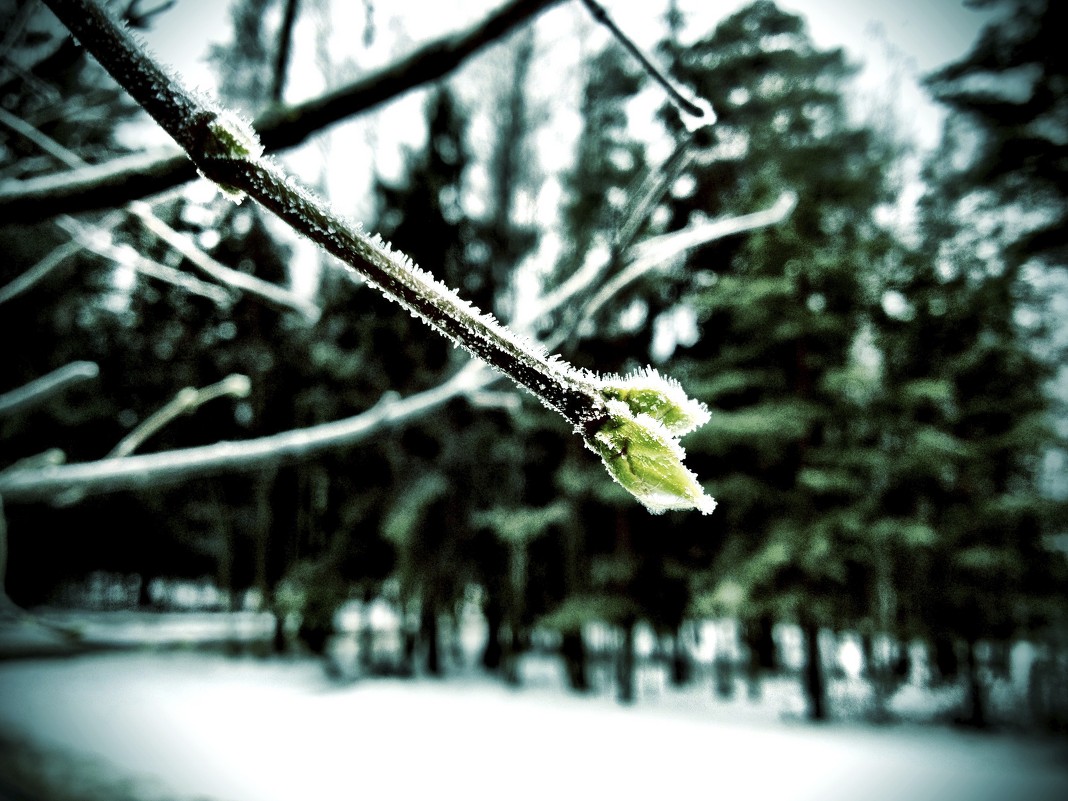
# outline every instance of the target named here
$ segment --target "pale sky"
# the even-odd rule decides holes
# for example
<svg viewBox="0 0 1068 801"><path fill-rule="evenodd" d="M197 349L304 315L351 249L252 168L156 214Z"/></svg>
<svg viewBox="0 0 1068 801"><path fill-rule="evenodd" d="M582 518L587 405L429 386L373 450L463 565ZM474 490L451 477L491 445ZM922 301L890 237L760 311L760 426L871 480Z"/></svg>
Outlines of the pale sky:
<svg viewBox="0 0 1068 801"><path fill-rule="evenodd" d="M871 3L852 0L779 0L782 8L803 16L818 47L844 46L853 60L868 64L859 82L879 95L895 95L899 104L916 112L908 120L921 144L932 146L939 126L937 112L917 88L915 78L966 53L989 15L965 8L961 0L880 0ZM498 0L396 0L388 4L374 4L376 37L370 50L363 46L364 4L343 0L303 0L294 57L294 75L286 98L292 101L318 94L327 84L316 62L324 32L320 8L333 6L327 45L333 59L351 59L353 71L371 68L443 31L460 29L499 4ZM165 63L176 66L188 84L210 90L214 81L204 56L210 44L230 37L227 0L178 0L175 7L164 14L147 38L154 53ZM541 40L559 39L568 50L588 49L607 38L604 30L590 23L589 13L575 0L545 12L537 23ZM611 15L643 48L650 49L661 36L664 1L639 3L601 0ZM679 0L695 36L714 27L719 20L743 6L746 0ZM558 59L554 55L535 67L535 77L543 77L549 93L557 91L561 78ZM577 23L586 35L576 48L571 40ZM330 76L334 85L348 76Z"/></svg>
<svg viewBox="0 0 1068 801"><path fill-rule="evenodd" d="M881 26L887 42L904 55L919 73L927 72L965 53L989 14L965 8L960 0L879 0L865 3L854 0L779 0L780 7L805 17L816 44L825 47L845 45L858 60L872 52L872 26ZM229 35L228 3L223 0L179 0L147 37L156 53L165 62L178 65L191 83L205 83L211 77L201 58L209 42L225 40ZM403 26L403 34L414 43L449 29L458 29L498 4L481 0L396 0L388 4L375 4L379 40L398 35L398 25L383 18L383 8ZM652 2L633 3L620 0L601 0L608 11L631 36L647 48L659 37L664 3ZM718 20L744 5L743 0L680 0L680 6L696 28L711 28ZM334 4L343 10L333 32L335 40L349 40L354 51L361 49L363 4L343 0ZM546 16L588 15L577 0L549 11ZM301 5L305 13L327 0L307 0Z"/></svg>

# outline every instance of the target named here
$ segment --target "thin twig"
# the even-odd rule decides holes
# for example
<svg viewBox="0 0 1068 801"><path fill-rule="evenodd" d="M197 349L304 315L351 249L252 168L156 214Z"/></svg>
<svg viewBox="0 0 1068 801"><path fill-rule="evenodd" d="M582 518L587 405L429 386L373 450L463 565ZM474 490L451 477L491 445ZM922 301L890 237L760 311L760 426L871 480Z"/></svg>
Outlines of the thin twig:
<svg viewBox="0 0 1068 801"><path fill-rule="evenodd" d="M149 206L139 200L128 205L128 210L149 230L209 276L230 287L250 293L279 306L297 311L309 322L317 321L322 310L310 300L280 286L224 265L207 254L185 235L177 231L152 213Z"/></svg>
<svg viewBox="0 0 1068 801"><path fill-rule="evenodd" d="M434 39L405 56L346 85L297 104L269 109L256 119L255 126L268 153L295 147L326 127L368 111L421 86L446 76L476 53L563 0L510 0L465 30ZM117 158L105 164L22 181L0 183L0 218L12 222L37 222L59 214L114 207L164 191L196 177L195 169L185 154L173 147Z"/></svg>
<svg viewBox="0 0 1068 801"><path fill-rule="evenodd" d="M101 242L94 231L82 225L73 218L64 215L56 220L56 225L71 235L78 246L117 263L125 264L140 273L179 287L187 292L207 298L220 308L225 309L232 305L234 298L229 292L219 286L202 281L184 272L149 259L130 247Z"/></svg>
<svg viewBox="0 0 1068 801"><path fill-rule="evenodd" d="M67 259L77 254L84 248L81 240L72 240L56 247L39 260L34 266L22 273L13 280L0 288L0 305L13 299L24 293L43 280L57 268ZM112 213L98 224L98 230L109 230L120 222L123 216L119 213Z"/></svg>
<svg viewBox="0 0 1068 801"><path fill-rule="evenodd" d="M614 254L623 254L633 245L641 226L648 218L652 209L664 196L671 185L694 160L694 145L691 137L677 147L659 169L650 169L634 193L638 200L630 208L623 222L617 229L612 248Z"/></svg>
<svg viewBox="0 0 1068 801"><path fill-rule="evenodd" d="M643 275L669 264L673 259L687 251L719 239L780 223L788 217L798 201L795 193L786 190L772 207L750 214L710 221L646 240L637 247L634 260L626 268L606 282L590 300L582 306L578 319L590 320L603 308L606 303Z"/></svg>
<svg viewBox="0 0 1068 801"><path fill-rule="evenodd" d="M269 436L237 442L220 442L206 446L76 464L51 466L32 470L15 470L0 474L0 496L10 503L48 500L74 487L88 495L143 488L227 472L252 471L276 466L332 449L355 445L380 432L436 410L454 398L478 390L498 378L476 362L470 362L449 380L434 388L400 399L393 392L390 399L352 417Z"/></svg>
<svg viewBox="0 0 1068 801"><path fill-rule="evenodd" d="M0 416L22 411L29 407L43 402L52 396L75 384L96 378L100 372L97 363L86 361L75 361L57 369L18 388L0 395Z"/></svg>
<svg viewBox="0 0 1068 801"><path fill-rule="evenodd" d="M316 321L322 311L313 302L272 283L223 265L205 252L187 235L179 232L157 216L146 202L136 201L126 207L127 212L139 220L146 228L204 272L221 283L260 297L274 304L297 311L310 322ZM0 108L0 123L10 128L68 166L78 169L87 165L78 155L19 118ZM65 259L77 251L75 247L52 252L36 266L7 286L0 288L0 304L20 294L43 278ZM209 297L221 305L230 305L233 299L222 290L212 290L194 278L182 279L180 272L151 262L143 258L138 263L143 272L185 287L189 291ZM68 230L73 223L70 217L66 217ZM82 245L89 241L83 236L79 236Z"/></svg>
<svg viewBox="0 0 1068 801"><path fill-rule="evenodd" d="M712 123L715 119L711 106L707 102L688 97L669 79L615 23L602 5L595 0L581 0L597 22L605 27L639 62L647 73L663 87L672 103L682 112L703 125Z"/></svg>
<svg viewBox="0 0 1068 801"><path fill-rule="evenodd" d="M200 389L186 387L180 390L174 398L146 419L122 439L108 454L108 458L119 458L129 456L148 439L177 417L191 413L205 403L219 397L230 396L240 398L248 397L251 386L249 377L239 374L233 374L218 382Z"/></svg>
<svg viewBox="0 0 1068 801"><path fill-rule="evenodd" d="M278 41L271 92L271 99L276 103L281 103L284 96L291 51L293 34L298 10L299 0L286 0L283 17L278 34Z"/></svg>

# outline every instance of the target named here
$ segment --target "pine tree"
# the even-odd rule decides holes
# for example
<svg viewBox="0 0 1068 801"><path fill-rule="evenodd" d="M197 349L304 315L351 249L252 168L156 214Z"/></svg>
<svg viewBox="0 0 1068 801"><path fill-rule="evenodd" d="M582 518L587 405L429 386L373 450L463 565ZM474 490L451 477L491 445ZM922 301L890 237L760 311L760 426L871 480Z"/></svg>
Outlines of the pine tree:
<svg viewBox="0 0 1068 801"><path fill-rule="evenodd" d="M869 271L886 256L892 241L873 221L873 209L888 197L887 146L871 131L849 123L844 92L852 70L841 50L821 51L812 44L801 18L759 1L724 20L713 33L680 52L674 73L716 108L715 140L702 142L692 169L675 183L669 205L672 228L698 218L743 213L770 205L785 189L798 193L798 206L786 223L736 239L711 244L688 259L684 303L695 310L701 339L681 354L675 371L713 409L712 420L687 443L695 466L724 501L711 521L685 521L718 547L713 567L706 574L702 605L706 612L740 614L749 632L770 632L769 620L794 620L802 626L807 644L806 686L812 719L827 715L818 633L824 627L853 623L866 612L865 491L875 457L863 411L852 399L857 387L855 353L871 299L866 292ZM667 121L678 131L681 127L668 112Z"/></svg>
<svg viewBox="0 0 1068 801"><path fill-rule="evenodd" d="M1063 144L1051 129L1058 105L1056 86L1064 80L1063 65L1041 20L1050 13L1043 3L1020 3L1006 19L984 31L971 53L930 78L936 96L950 106L943 143L927 170L929 188L922 207L923 242L893 287L897 300L881 326L889 395L905 425L894 432L886 500L905 512L901 530L916 532L924 545L902 563L901 601L910 630L930 639L943 678L955 678L961 656L968 690L960 721L985 726L990 720L978 657L981 640L1004 650L1021 633L1048 637L1050 623L1063 620L1064 554L1048 551L1045 537L1053 531L1057 505L1040 491L1042 458L1054 442L1048 382L1053 370L1047 330L1025 322L1043 317L1036 288L1048 268L1064 264ZM1023 97L1017 95L1020 74L1034 78Z"/></svg>

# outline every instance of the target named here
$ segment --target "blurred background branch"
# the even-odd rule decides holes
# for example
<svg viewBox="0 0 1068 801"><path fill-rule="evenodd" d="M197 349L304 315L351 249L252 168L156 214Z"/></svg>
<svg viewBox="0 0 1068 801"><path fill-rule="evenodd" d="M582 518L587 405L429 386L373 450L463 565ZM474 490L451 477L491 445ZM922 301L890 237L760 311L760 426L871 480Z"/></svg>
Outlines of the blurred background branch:
<svg viewBox="0 0 1068 801"><path fill-rule="evenodd" d="M333 91L295 105L267 109L253 122L267 153L291 148L334 123L365 112L408 91L447 75L472 55L510 32L561 0L511 0L464 31L442 36L388 65ZM107 163L25 180L0 182L0 216L12 222L28 223L60 214L107 208L161 192L195 178L195 170L184 153L160 151L123 156Z"/></svg>
<svg viewBox="0 0 1068 801"><path fill-rule="evenodd" d="M10 390L0 395L0 414L7 415L16 413L43 402L73 385L94 379L99 375L99 367L96 363L85 361L76 361L63 366L16 389Z"/></svg>

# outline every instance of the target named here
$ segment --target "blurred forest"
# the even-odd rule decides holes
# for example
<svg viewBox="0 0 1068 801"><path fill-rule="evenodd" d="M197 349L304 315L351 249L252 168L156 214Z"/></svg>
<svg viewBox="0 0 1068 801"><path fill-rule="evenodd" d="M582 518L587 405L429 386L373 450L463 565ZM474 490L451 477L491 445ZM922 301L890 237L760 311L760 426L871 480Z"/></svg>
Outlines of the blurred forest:
<svg viewBox="0 0 1068 801"><path fill-rule="evenodd" d="M941 145L927 154L901 135L891 106L858 121L846 53L816 47L802 18L759 0L707 31L694 31L670 1L653 61L717 110L717 124L690 133L665 98L656 120L633 126L635 101L655 91L651 78L617 41L582 53L581 131L566 174L551 177L539 164L537 134L554 113L531 87L552 72L529 20L422 89L424 143L406 149L402 176L374 173L374 217L364 222L476 305L536 336L573 363L601 373L657 365L710 407L712 421L685 440L690 465L720 505L712 516L675 512L652 516L619 488L555 415L504 381L453 395L425 413L382 419L368 436L305 452L295 447L208 471L163 471L142 482L16 492L49 466L266 438L347 418L447 384L469 358L322 255L315 282L293 280L297 246L260 207L230 203L190 184L146 197L123 190L92 208L19 196L40 177L130 156L124 129L144 115L37 2L3 3L0 12L0 342L0 495L6 531L6 595L21 608L89 604L92 582L116 585L110 606L166 609L168 581L209 582L222 609L265 608L278 620L271 648L329 655L341 608L394 610L392 639L360 615L359 674L440 675L449 671L464 620L476 613L487 631L480 666L518 684L520 658L536 648L558 653L574 691L585 692L609 675L621 700L634 699L638 633L653 633L652 655L677 684L713 677L716 692L733 693L736 674L757 694L763 677L795 671L813 720L833 716L834 643L855 637L878 710L907 681L964 686L959 721L988 725L990 688L1007 673L1014 644L1030 642L1035 655L1021 719L1043 728L1068 728L1068 562L1065 383L1064 269L1068 266L1068 71L1046 0L975 0L1000 12L966 56L926 77L925 88L946 112ZM258 119L283 115L294 20L315 13L329 27L328 4L275 0L234 0L231 36L213 52L222 102ZM798 201L782 222L711 241L605 293L647 239L774 206L787 192ZM166 24L169 3L111 3L135 30ZM558 222L549 229L527 207L551 178L563 182ZM606 279L557 307L541 302L573 276L596 267ZM915 160L922 159L923 193L913 220L899 205ZM15 390L74 363L62 386L25 401ZM727 632L705 665L695 635L708 620ZM784 631L799 633L800 659L785 659ZM364 48L375 35L377 4L367 4Z"/></svg>

